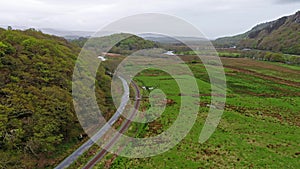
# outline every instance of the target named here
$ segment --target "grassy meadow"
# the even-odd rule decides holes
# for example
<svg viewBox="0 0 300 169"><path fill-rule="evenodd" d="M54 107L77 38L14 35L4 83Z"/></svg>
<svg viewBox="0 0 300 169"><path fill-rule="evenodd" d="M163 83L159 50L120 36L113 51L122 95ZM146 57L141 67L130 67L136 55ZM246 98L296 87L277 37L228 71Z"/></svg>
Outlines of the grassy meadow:
<svg viewBox="0 0 300 169"><path fill-rule="evenodd" d="M300 90L299 86L300 74L299 66L290 66L279 63L273 63L242 58L221 58L225 69L227 82L227 97L225 109L221 120L216 130L210 139L202 144L198 143L199 135L208 113L210 101L210 85L207 74L203 65L201 62L190 61L188 57L182 56L192 71L197 81L199 88L201 101L197 120L190 132L180 143L170 150L160 155L149 158L137 159L131 159L109 155L96 166L100 168L193 168L300 168ZM139 137L148 137L156 135L162 132L172 125L176 119L180 105L180 92L175 80L169 75L163 72L152 70L143 70L134 80L141 86L154 86L164 91L170 101L161 117L150 123L146 124L133 123L127 134ZM149 91L141 89L143 97L140 109L144 110L149 107L148 99Z"/></svg>

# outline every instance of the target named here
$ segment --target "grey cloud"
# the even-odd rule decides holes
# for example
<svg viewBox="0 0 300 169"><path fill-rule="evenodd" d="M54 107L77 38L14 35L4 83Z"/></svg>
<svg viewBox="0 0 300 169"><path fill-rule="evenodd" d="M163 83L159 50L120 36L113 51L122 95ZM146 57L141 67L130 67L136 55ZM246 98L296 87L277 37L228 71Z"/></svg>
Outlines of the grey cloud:
<svg viewBox="0 0 300 169"><path fill-rule="evenodd" d="M284 4L295 3L300 3L300 0L276 0L276 3L280 4Z"/></svg>

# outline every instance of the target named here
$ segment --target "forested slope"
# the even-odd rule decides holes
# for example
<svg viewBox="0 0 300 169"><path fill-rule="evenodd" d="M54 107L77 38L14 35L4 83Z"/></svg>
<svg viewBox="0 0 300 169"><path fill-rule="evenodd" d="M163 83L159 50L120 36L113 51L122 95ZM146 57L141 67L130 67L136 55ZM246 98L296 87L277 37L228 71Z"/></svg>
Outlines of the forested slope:
<svg viewBox="0 0 300 169"><path fill-rule="evenodd" d="M53 165L66 149L79 141L78 138L83 132L78 122L73 106L71 91L73 70L80 48L68 42L63 38L47 35L33 29L22 31L1 29L0 32L0 134L0 168L43 168L50 165ZM110 89L102 86L110 84L98 82L97 95L101 102L105 102L106 91L101 89ZM105 69L100 66L98 78L110 79L104 75Z"/></svg>
<svg viewBox="0 0 300 169"><path fill-rule="evenodd" d="M280 52L290 54L295 54L300 55L300 36L299 32L300 28L300 11L299 11L293 15L285 16L273 21L260 24L254 27L246 33L238 35L232 37L228 37L220 38L214 41L214 45L217 47L227 47L236 46L239 48L247 48L263 50L267 50L276 52Z"/></svg>

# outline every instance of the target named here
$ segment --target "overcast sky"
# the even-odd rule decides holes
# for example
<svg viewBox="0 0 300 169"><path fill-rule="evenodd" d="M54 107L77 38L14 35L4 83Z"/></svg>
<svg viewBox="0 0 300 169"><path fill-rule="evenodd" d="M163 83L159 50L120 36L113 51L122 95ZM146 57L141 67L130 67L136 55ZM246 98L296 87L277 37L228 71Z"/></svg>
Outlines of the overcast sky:
<svg viewBox="0 0 300 169"><path fill-rule="evenodd" d="M300 9L300 0L143 0L61 0L0 0L0 26L21 26L39 28L50 28L66 30L72 30L95 31L100 29L111 22L123 17L141 13L150 12L169 14L184 19L194 25L208 37L213 38L228 35L238 34L247 30L259 23L276 19L282 16L292 14Z"/></svg>

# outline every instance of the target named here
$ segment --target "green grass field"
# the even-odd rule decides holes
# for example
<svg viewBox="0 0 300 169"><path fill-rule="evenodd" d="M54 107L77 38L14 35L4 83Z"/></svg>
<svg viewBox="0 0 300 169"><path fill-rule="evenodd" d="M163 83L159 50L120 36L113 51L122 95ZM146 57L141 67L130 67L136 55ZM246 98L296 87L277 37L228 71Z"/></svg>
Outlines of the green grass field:
<svg viewBox="0 0 300 169"><path fill-rule="evenodd" d="M149 158L137 159L133 159L117 157L113 160L109 160L113 155L106 156L108 157L96 166L100 168L177 168L279 168L300 168L300 91L299 84L300 74L299 67L294 67L279 64L249 60L245 67L245 59L241 58L222 58L225 69L227 81L227 98L225 110L218 128L209 140L202 144L198 143L199 135L204 123L209 109L206 105L210 103L210 96L206 96L210 91L210 86L204 66L200 63L192 64L189 65L195 76L199 87L201 102L197 120L194 126L188 135L177 145L169 151L157 156ZM135 79L139 85L156 86L166 93L168 99L172 100L176 103L168 105L161 117L147 125L142 125L135 122L128 132L129 135L133 131L138 131L138 137L149 137L160 133L167 129L176 119L180 104L180 100L179 89L175 81L169 75L148 70L141 73ZM147 100L144 100L141 107L147 108ZM142 91L144 96L148 95L149 91Z"/></svg>

